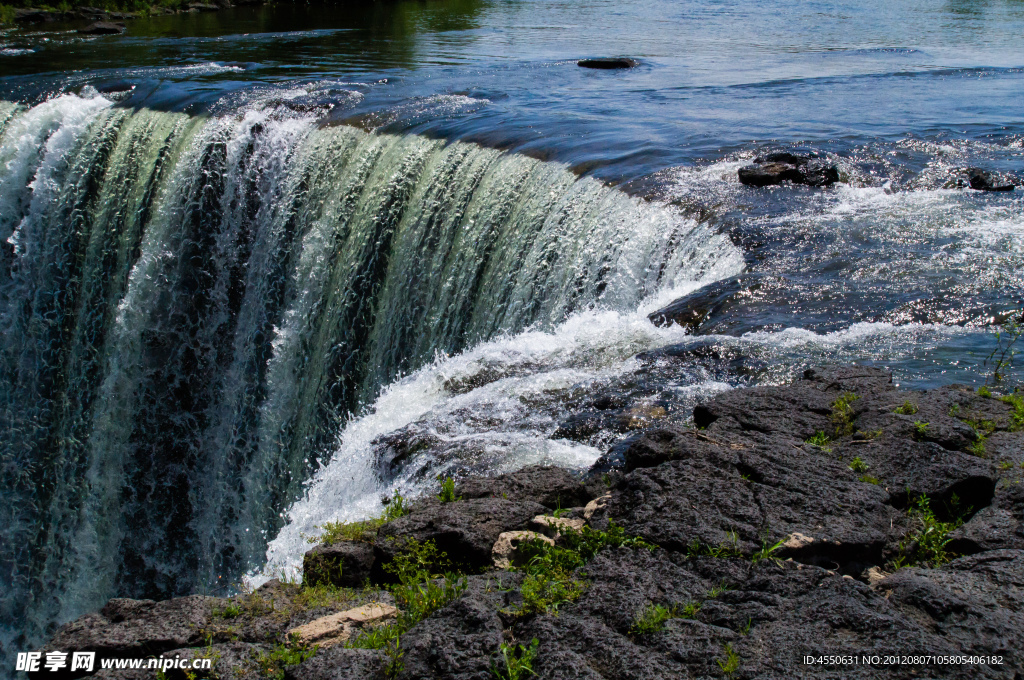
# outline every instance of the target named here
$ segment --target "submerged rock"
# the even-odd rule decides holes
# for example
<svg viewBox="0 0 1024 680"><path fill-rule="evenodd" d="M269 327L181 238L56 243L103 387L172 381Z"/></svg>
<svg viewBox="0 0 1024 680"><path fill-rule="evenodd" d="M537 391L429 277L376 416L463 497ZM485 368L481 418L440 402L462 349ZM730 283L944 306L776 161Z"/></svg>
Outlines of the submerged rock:
<svg viewBox="0 0 1024 680"><path fill-rule="evenodd" d="M800 155L787 152L775 152L756 157L753 163L739 169L738 176L741 183L748 186L761 187L780 184L787 182L817 187L827 187L839 181L838 167L824 160L807 155Z"/></svg>
<svg viewBox="0 0 1024 680"><path fill-rule="evenodd" d="M640 62L638 60L630 58L590 58L577 61L578 66L586 68L610 70L617 69L628 69L638 66Z"/></svg>
<svg viewBox="0 0 1024 680"><path fill-rule="evenodd" d="M126 29L126 24L115 22L97 21L84 28L78 30L78 33L89 35L111 35L124 33Z"/></svg>
<svg viewBox="0 0 1024 680"><path fill-rule="evenodd" d="M1005 181L992 173L979 168L970 168L967 172L970 187L975 190L984 191L992 191L999 192L1012 191L1015 186L1012 182Z"/></svg>

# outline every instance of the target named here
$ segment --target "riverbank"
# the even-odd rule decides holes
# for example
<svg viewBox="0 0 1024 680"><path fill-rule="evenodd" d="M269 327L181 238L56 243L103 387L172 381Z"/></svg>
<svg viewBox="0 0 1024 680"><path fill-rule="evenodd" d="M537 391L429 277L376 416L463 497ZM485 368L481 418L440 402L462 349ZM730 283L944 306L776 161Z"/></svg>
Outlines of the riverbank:
<svg viewBox="0 0 1024 680"><path fill-rule="evenodd" d="M731 390L695 407L691 424L663 421L616 444L582 479L558 468L533 467L494 478L468 478L410 504L393 498L382 519L355 525L330 525L306 559L304 584L274 582L230 598L195 596L162 602L119 600L60 629L45 650L94 651L105 657L209 658L218 677L339 678L552 678L805 677L892 678L921 673L960 678L1014 678L1024 665L1024 401L955 385L917 393L895 388L888 374L874 368L811 369L792 385ZM104 673L103 677L150 677L156 672ZM172 667L165 677L186 676Z"/></svg>
<svg viewBox="0 0 1024 680"><path fill-rule="evenodd" d="M0 25L17 26L73 22L102 22L125 21L150 16L158 16L215 11L238 6L263 5L265 0L210 0L210 2L197 2L190 0L159 0L155 3L144 0L113 0L100 7L77 3L63 2L56 6L48 5L39 6L11 4L0 4Z"/></svg>

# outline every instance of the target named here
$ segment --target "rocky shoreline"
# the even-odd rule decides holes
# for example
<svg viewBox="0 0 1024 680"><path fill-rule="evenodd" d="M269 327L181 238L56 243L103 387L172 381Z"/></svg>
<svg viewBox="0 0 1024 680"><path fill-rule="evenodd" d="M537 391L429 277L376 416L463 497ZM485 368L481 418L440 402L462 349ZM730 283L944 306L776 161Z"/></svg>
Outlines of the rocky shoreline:
<svg viewBox="0 0 1024 680"><path fill-rule="evenodd" d="M896 388L881 370L854 367L811 369L791 385L731 390L695 407L691 423L658 423L621 440L582 478L558 468L534 467L493 478L469 477L410 503L393 498L383 518L354 525L331 525L305 559L305 584L271 581L252 592L223 599L198 595L161 602L119 599L59 629L42 650L93 651L104 657L210 658L215 678L357 679L361 678L544 679L715 678L1021 678L1024 668L1024 400L957 385L918 393ZM99 670L96 677L156 678L154 670ZM195 673L169 667L161 677L195 677Z"/></svg>

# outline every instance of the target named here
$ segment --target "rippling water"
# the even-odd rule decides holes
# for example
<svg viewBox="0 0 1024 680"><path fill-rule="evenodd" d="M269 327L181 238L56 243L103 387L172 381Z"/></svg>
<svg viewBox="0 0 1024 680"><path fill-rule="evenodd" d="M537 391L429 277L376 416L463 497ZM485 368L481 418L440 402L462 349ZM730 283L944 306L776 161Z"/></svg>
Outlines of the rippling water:
<svg viewBox="0 0 1024 680"><path fill-rule="evenodd" d="M611 393L684 415L699 398L743 383L785 381L804 364L853 360L890 368L901 383L923 386L985 379L993 323L1024 306L1024 202L1021 191L991 195L963 188L964 170L972 165L1024 177L1024 4L1016 0L894 3L449 0L349 8L282 5L138 20L124 36L86 38L61 25L0 33L0 261L3 265L0 394L8 435L0 449L5 499L2 591L4 654L35 643L55 625L118 595L165 597L294 569L316 524L375 513L382 493L426 491L437 473L494 473L538 461L585 469L615 441L615 432L576 442L552 435L594 393ZM824 154L840 167L842 181L831 189L742 187L735 172L761 150L780 147ZM645 315L678 296L735 276L748 286L694 334L650 325ZM427 440L430 454L389 466L381 447L392 435ZM632 56L642 63L628 71L591 71L575 65L586 56ZM709 342L730 362L692 361Z"/></svg>

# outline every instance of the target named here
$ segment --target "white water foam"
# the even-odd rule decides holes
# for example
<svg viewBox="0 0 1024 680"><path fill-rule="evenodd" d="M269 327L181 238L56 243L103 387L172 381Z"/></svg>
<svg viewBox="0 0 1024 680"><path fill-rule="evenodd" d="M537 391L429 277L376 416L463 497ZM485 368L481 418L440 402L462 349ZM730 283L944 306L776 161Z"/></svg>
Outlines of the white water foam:
<svg viewBox="0 0 1024 680"><path fill-rule="evenodd" d="M296 577L301 570L302 555L310 547L307 538L319 534L318 526L330 521L357 521L380 513L381 497L397 493L412 497L424 493L424 482L404 475L382 486L374 475L374 439L416 423L444 442L475 446L494 460L487 470L495 475L533 464L550 464L584 471L603 453L587 444L548 439L559 423L552 407L539 407L538 403L554 401L569 388L590 389L637 370L637 353L684 340L687 331L677 326L659 328L650 323L646 315L668 301L742 269L742 256L736 251L721 258L717 266L700 281L676 282L648 298L633 312L596 310L575 314L549 332L531 330L486 341L456 356L439 355L433 362L387 387L366 414L349 422L340 435L334 458L310 480L305 497L293 505L287 514L288 523L268 546L266 566L247 577L253 587L273 577ZM730 388L723 383L708 381L702 384L682 386L681 390L709 395ZM451 390L451 384L474 384L474 378L496 373L486 384L467 391ZM710 238L709 247L725 246Z"/></svg>

